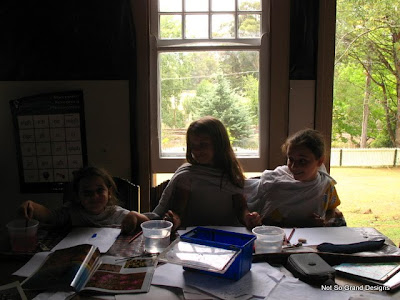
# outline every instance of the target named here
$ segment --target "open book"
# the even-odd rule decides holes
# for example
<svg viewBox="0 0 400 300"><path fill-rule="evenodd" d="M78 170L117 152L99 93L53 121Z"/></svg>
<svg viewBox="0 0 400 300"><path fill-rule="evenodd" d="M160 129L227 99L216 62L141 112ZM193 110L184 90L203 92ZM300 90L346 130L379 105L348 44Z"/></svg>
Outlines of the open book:
<svg viewBox="0 0 400 300"><path fill-rule="evenodd" d="M111 256L101 256L99 249L94 245L84 244L54 251L50 254L36 272L22 282L23 289L30 290L45 290L68 291L72 290L77 292L86 291L116 294L146 292L149 290L156 263L152 258L135 258L129 259Z"/></svg>

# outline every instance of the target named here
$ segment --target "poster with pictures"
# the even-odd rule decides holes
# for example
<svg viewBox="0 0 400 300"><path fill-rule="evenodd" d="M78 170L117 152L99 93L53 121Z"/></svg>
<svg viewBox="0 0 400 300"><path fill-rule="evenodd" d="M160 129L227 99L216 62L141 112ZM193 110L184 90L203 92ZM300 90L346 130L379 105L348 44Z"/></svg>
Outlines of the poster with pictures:
<svg viewBox="0 0 400 300"><path fill-rule="evenodd" d="M21 192L31 193L56 192L62 192L64 185L72 180L73 172L87 164L87 154L84 115L83 91L68 91L36 95L10 101L10 105L14 124Z"/></svg>

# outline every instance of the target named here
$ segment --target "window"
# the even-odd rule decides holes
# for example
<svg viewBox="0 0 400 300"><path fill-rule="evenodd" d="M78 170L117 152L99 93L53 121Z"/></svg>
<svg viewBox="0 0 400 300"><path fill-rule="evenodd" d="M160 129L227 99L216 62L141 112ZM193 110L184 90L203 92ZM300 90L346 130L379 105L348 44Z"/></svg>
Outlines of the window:
<svg viewBox="0 0 400 300"><path fill-rule="evenodd" d="M261 113L267 109L267 84L260 85L260 82L267 82L267 58L269 2L265 0L151 0L151 45L150 66L151 86L156 88L151 88L151 135L152 145L151 149L152 171L156 173L174 172L184 159L186 150L185 139L186 129L192 121L206 115L211 115L220 119L227 128L234 148L246 171L258 171L257 166L263 166L266 159L266 135L267 113Z"/></svg>

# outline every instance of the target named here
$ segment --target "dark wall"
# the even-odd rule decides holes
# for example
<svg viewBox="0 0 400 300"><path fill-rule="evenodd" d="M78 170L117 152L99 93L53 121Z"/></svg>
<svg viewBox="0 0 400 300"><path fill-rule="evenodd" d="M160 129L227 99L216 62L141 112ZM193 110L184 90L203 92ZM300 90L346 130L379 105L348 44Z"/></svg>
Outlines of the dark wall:
<svg viewBox="0 0 400 300"><path fill-rule="evenodd" d="M135 40L129 0L70 0L66 1L42 0L1 0L0 5L0 80L96 80L127 79L131 78L135 52Z"/></svg>
<svg viewBox="0 0 400 300"><path fill-rule="evenodd" d="M290 9L290 73L289 75L291 80L316 80L316 69L318 37L318 26L319 4L319 0L291 0Z"/></svg>

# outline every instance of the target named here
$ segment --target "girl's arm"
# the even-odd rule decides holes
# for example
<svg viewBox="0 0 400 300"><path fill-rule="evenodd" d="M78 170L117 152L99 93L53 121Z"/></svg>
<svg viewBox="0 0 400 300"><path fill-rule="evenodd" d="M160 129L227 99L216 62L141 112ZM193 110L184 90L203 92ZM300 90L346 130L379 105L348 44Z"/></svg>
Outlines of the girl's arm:
<svg viewBox="0 0 400 300"><path fill-rule="evenodd" d="M246 228L250 230L256 226L262 225L261 224L261 219L260 215L256 212L251 212L248 210L247 203L245 197L241 194L236 194L232 196L235 211L238 219Z"/></svg>
<svg viewBox="0 0 400 300"><path fill-rule="evenodd" d="M327 187L323 197L325 197L324 201L326 208L325 215L321 216L315 213L311 217L313 222L312 226L323 226L327 227L336 226L346 226L346 222L342 214L337 208L340 204L340 200L333 182L331 182Z"/></svg>
<svg viewBox="0 0 400 300"><path fill-rule="evenodd" d="M326 194L327 194L328 207L327 208L324 220L324 226L346 226L346 222L343 215L339 209L337 208L340 204L340 200L336 189L334 185L332 184L331 184Z"/></svg>
<svg viewBox="0 0 400 300"><path fill-rule="evenodd" d="M49 209L42 205L37 203L30 200L26 200L28 201L23 202L18 211L19 215L29 220L31 219L35 219L39 221L39 222L50 223L51 221L51 212Z"/></svg>
<svg viewBox="0 0 400 300"><path fill-rule="evenodd" d="M181 188L180 187L176 187L171 198L171 202L170 210L166 213L165 218L173 223L173 231L177 229L182 225L180 224L185 224L186 211L188 202L190 198L190 190Z"/></svg>
<svg viewBox="0 0 400 300"><path fill-rule="evenodd" d="M139 213L135 211L130 211L124 218L121 223L121 229L122 233L127 234L134 232L140 224L144 222L149 220L149 218L144 215Z"/></svg>

